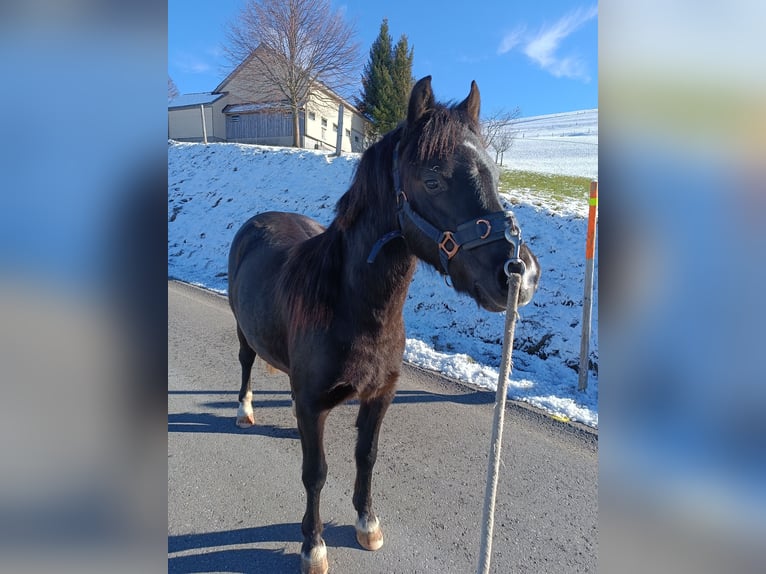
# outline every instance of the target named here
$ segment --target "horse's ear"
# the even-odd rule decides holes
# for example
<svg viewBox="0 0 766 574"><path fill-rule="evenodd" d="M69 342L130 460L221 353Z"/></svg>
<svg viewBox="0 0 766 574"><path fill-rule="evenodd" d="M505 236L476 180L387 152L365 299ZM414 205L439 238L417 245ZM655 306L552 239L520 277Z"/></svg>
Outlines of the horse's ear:
<svg viewBox="0 0 766 574"><path fill-rule="evenodd" d="M412 89L408 109L407 121L409 125L413 125L430 109L434 106L434 99L431 87L431 76L429 75L419 80Z"/></svg>
<svg viewBox="0 0 766 574"><path fill-rule="evenodd" d="M478 87L475 81L472 80L470 92L466 99L457 106L457 109L465 112L471 120L478 123L480 111L480 95Z"/></svg>

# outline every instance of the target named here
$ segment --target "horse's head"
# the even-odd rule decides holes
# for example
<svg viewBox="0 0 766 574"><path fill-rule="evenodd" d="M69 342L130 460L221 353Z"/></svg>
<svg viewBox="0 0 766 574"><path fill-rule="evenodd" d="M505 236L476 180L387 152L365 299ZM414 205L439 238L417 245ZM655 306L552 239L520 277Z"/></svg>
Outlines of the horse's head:
<svg viewBox="0 0 766 574"><path fill-rule="evenodd" d="M410 97L407 120L394 156L394 174L401 230L412 252L450 278L455 289L468 294L483 307L491 311L504 311L507 302L508 280L505 271L506 263L512 259L511 267L522 274L518 305L525 305L530 301L537 287L540 274L538 261L526 244L521 241L521 232L513 214L503 210L498 194L498 170L486 151L480 132L479 117L480 97L476 82L472 83L469 95L463 102L451 107L436 103L431 88L431 79L428 75L414 86Z"/></svg>

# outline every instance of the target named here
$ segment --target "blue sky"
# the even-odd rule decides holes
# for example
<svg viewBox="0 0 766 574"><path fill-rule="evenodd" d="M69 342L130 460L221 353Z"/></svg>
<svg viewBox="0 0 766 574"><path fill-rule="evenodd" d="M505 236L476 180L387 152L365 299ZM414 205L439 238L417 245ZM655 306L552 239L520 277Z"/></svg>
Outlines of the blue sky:
<svg viewBox="0 0 766 574"><path fill-rule="evenodd" d="M482 96L482 114L520 106L522 117L598 107L598 25L597 4L583 1L559 0L540 2L510 2L503 0L446 1L442 0L387 0L380 2L361 0L332 1L333 7L344 11L347 20L355 24L362 65L367 60L370 46L378 34L382 18L388 18L390 32L395 42L401 34L406 34L415 51L413 69L416 78L432 74L434 91L439 100L461 100L467 95L471 80L477 80ZM226 25L235 17L245 0L168 0L168 71L182 93L212 91L230 69L223 53Z"/></svg>

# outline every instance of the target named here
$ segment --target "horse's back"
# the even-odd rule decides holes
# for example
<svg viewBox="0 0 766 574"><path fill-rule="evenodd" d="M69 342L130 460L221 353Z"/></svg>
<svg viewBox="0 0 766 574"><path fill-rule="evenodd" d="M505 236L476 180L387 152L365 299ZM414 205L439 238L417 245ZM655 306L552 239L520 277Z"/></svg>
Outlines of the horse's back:
<svg viewBox="0 0 766 574"><path fill-rule="evenodd" d="M231 292L232 284L236 285L248 261L260 266L262 272L276 271L273 267L282 265L292 247L324 231L324 227L308 217L296 213L266 212L252 217L243 224L233 239L230 250L228 275Z"/></svg>
<svg viewBox="0 0 766 574"><path fill-rule="evenodd" d="M265 212L252 217L243 224L234 237L229 254L228 282L229 301L239 326L251 344L255 344L265 330L272 330L280 324L274 305L280 275L292 249L297 245L323 232L325 228L317 222L301 214L277 212Z"/></svg>

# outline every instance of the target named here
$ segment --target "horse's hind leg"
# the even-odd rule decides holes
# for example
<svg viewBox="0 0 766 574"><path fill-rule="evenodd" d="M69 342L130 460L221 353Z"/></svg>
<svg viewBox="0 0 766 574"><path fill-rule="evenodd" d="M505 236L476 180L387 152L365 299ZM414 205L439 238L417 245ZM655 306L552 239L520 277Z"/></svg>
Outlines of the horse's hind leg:
<svg viewBox="0 0 766 574"><path fill-rule="evenodd" d="M251 373L256 354L248 344L239 326L237 326L237 334L240 342L239 359L241 366L242 373L241 386L238 397L239 403L236 422L237 426L241 428L249 428L255 424L254 414L252 404L252 400Z"/></svg>
<svg viewBox="0 0 766 574"><path fill-rule="evenodd" d="M372 508L371 484L373 467L376 462L379 432L383 418L394 396L394 391L392 387L391 391L382 396L361 403L356 425L358 429L358 438L355 455L357 471L353 499L353 503L358 515L356 526L357 540L362 547L368 550L377 550L383 546L383 535L379 521Z"/></svg>

